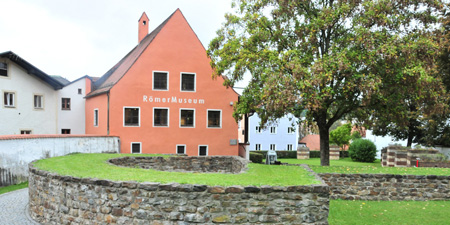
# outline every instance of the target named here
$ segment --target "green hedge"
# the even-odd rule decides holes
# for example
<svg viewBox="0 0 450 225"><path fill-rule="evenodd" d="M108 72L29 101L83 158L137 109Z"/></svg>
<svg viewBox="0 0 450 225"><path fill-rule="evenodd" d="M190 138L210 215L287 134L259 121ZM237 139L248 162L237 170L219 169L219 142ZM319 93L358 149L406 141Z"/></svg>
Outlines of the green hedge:
<svg viewBox="0 0 450 225"><path fill-rule="evenodd" d="M254 163L262 163L264 157L263 154L262 154L258 152L250 152L250 161Z"/></svg>
<svg viewBox="0 0 450 225"><path fill-rule="evenodd" d="M276 151L277 155L277 158L296 158L297 156L297 151ZM256 152L262 154L264 159L265 159L268 151L250 151L252 152Z"/></svg>

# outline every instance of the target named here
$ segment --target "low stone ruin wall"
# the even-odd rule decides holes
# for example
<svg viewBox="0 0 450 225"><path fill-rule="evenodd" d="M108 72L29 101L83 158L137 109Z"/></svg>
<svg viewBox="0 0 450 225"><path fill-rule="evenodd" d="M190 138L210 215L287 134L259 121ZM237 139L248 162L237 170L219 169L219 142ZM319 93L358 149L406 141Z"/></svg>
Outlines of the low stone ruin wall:
<svg viewBox="0 0 450 225"><path fill-rule="evenodd" d="M331 199L356 200L379 200L383 201L400 200L450 200L450 176L422 175L403 175L381 174L335 174L326 173L318 175L330 186L331 195Z"/></svg>
<svg viewBox="0 0 450 225"><path fill-rule="evenodd" d="M138 167L146 169L153 169L163 171L191 172L214 173L240 173L246 171L247 165L249 161L237 156L208 156L204 157L200 156L194 156L190 157L184 156L179 157L126 157L110 159L109 162L115 165L134 168Z"/></svg>
<svg viewBox="0 0 450 225"><path fill-rule="evenodd" d="M37 221L44 224L208 224L222 223L227 224L269 223L288 224L328 224L327 220L329 208L329 187L324 185L277 187L267 186L233 186L229 187L188 184L177 184L143 183L102 180L87 178L82 179L68 176L61 176L37 169L30 164L29 193L30 216Z"/></svg>

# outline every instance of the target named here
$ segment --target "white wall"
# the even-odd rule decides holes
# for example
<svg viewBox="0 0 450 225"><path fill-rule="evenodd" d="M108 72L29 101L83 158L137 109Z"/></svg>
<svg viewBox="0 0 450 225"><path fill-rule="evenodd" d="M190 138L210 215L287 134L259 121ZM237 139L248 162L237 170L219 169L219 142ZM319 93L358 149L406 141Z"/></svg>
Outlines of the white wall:
<svg viewBox="0 0 450 225"><path fill-rule="evenodd" d="M28 164L34 160L50 157L61 156L74 152L87 153L119 152L119 137L97 137L93 136L61 137L54 137L17 139L5 139L9 137L0 137L0 168L7 170L11 173L19 177L26 178L28 174ZM20 180L16 182L21 182Z"/></svg>
<svg viewBox="0 0 450 225"><path fill-rule="evenodd" d="M249 149L251 150L255 150L255 144L261 144L261 150L270 150L270 144L276 144L276 150L287 150L287 145L292 143L293 147L293 151L297 151L298 141L298 119L291 114L289 114L277 120L276 124L272 125L268 125L266 129L261 131L261 133L256 133L256 127L259 126L260 119L256 113L253 116L249 117L249 140L250 144ZM276 134L271 134L269 128L273 126L277 127ZM294 133L288 134L288 127L292 127L292 124L295 129Z"/></svg>
<svg viewBox="0 0 450 225"><path fill-rule="evenodd" d="M0 135L20 134L20 130L31 130L33 134L55 134L57 130L57 118L56 107L57 93L51 86L30 74L29 74L19 66L9 60L6 60L8 67L8 77L4 77L0 76L0 118L2 118L0 128ZM4 91L15 92L15 107L13 108L4 107ZM34 109L34 94L44 95L43 103L44 107L43 109Z"/></svg>
<svg viewBox="0 0 450 225"><path fill-rule="evenodd" d="M62 89L58 91L58 127L57 134L61 134L61 129L70 129L72 134L85 134L85 101L84 97L86 96L86 78L82 78L66 86ZM71 98L71 110L62 110L62 98ZM82 89L82 94L78 94L78 89Z"/></svg>

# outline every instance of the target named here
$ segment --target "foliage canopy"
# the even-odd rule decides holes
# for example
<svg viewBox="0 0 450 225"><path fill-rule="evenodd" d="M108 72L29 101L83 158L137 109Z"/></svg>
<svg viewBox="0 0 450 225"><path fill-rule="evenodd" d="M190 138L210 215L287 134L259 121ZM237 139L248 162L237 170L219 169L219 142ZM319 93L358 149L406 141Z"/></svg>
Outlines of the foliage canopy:
<svg viewBox="0 0 450 225"><path fill-rule="evenodd" d="M243 78L244 74L251 73L252 79L235 106L235 117L239 119L242 114L257 111L263 125L269 120L282 117L287 111L298 115L306 109L306 120L316 122L319 128L321 143L321 165L329 166L329 128L336 121L358 109L370 109L379 104L396 100L391 98L393 87L406 87L421 90L436 80L433 76L436 54L439 47L433 35L444 7L442 1L365 0L359 1L337 0L234 0L233 5L236 9L235 14L225 14L226 21L217 32L217 37L210 42L208 52L215 75L223 75L228 78L224 84L230 86Z"/></svg>

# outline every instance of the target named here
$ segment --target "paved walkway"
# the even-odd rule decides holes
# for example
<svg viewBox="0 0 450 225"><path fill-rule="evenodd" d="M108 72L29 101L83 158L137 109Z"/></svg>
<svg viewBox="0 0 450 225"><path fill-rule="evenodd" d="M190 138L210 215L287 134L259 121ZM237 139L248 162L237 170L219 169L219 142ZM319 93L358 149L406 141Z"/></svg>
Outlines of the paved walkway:
<svg viewBox="0 0 450 225"><path fill-rule="evenodd" d="M0 195L0 225L38 225L38 223L34 222L29 215L28 206L28 198L29 200L28 192L28 188L24 188L26 189L21 189L16 191L10 192Z"/></svg>

